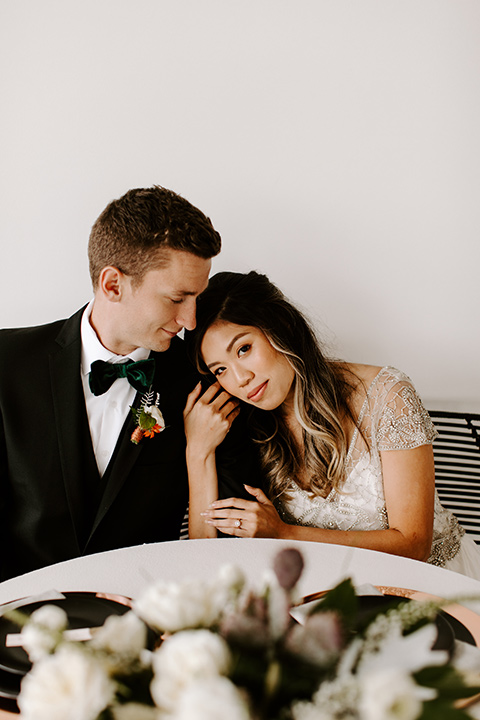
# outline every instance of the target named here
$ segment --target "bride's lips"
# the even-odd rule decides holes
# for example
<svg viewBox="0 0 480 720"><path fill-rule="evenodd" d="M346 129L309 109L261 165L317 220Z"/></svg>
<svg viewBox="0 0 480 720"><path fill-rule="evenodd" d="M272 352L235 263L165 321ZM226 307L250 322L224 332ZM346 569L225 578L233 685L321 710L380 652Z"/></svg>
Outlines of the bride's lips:
<svg viewBox="0 0 480 720"><path fill-rule="evenodd" d="M268 380L258 386L247 395L247 399L251 401L256 402L262 398L267 387L268 381Z"/></svg>

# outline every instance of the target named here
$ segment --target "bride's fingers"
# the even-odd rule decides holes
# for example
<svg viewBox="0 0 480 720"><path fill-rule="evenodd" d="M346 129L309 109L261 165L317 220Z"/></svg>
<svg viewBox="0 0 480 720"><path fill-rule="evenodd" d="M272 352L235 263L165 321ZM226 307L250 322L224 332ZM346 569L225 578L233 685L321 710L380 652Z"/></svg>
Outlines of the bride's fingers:
<svg viewBox="0 0 480 720"><path fill-rule="evenodd" d="M201 396L200 400L206 404L211 404L215 398L221 388L221 387L217 381L207 388Z"/></svg>
<svg viewBox="0 0 480 720"><path fill-rule="evenodd" d="M218 509L225 509L251 510L258 504L253 500L245 500L241 498L229 497L231 498L221 499L217 500L211 503L209 510L213 512Z"/></svg>
<svg viewBox="0 0 480 720"><path fill-rule="evenodd" d="M222 390L210 403L212 407L218 411L225 410L231 411L231 408L235 408L239 406L239 400Z"/></svg>
<svg viewBox="0 0 480 720"><path fill-rule="evenodd" d="M247 521L243 519L231 517L222 519L218 518L210 518L205 520L206 524L214 526L215 528L223 533L238 536L245 535L246 528L245 526Z"/></svg>
<svg viewBox="0 0 480 720"><path fill-rule="evenodd" d="M242 509L238 507L232 507L230 506L225 508L210 508L202 512L201 515L207 519L215 522L225 522L228 524L234 524L239 520L242 522L246 522L249 514L247 509Z"/></svg>
<svg viewBox="0 0 480 720"><path fill-rule="evenodd" d="M270 500L260 488L255 487L244 484L244 486L248 493L254 496L259 503L271 505L272 504Z"/></svg>
<svg viewBox="0 0 480 720"><path fill-rule="evenodd" d="M222 417L228 422L230 427L232 426L233 420L237 417L240 412L240 407L241 406L237 405L233 407L229 406L225 406L219 411Z"/></svg>
<svg viewBox="0 0 480 720"><path fill-rule="evenodd" d="M201 382L198 382L194 389L191 391L187 397L187 401L184 410L184 415L188 414L193 408L200 394L201 390Z"/></svg>
<svg viewBox="0 0 480 720"><path fill-rule="evenodd" d="M240 405L236 405L232 410L228 412L227 417L228 420L232 422L239 415L241 410Z"/></svg>

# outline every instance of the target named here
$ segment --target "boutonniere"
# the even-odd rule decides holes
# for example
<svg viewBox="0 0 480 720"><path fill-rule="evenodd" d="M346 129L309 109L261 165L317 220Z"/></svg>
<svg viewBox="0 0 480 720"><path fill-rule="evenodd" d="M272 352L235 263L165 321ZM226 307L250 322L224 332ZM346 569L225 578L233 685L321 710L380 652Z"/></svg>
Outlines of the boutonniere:
<svg viewBox="0 0 480 720"><path fill-rule="evenodd" d="M139 408L131 407L137 426L133 432L130 439L134 444L138 444L144 436L151 438L165 429L165 422L159 407L160 393L155 393L150 389L142 398Z"/></svg>

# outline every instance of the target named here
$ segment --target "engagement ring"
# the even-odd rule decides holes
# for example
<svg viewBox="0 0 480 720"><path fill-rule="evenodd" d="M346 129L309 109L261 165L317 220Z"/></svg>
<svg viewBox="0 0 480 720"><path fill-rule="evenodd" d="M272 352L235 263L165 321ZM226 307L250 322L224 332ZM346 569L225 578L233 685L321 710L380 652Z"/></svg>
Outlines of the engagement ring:
<svg viewBox="0 0 480 720"><path fill-rule="evenodd" d="M235 527L240 528L241 528L241 520L239 519L238 518L235 522Z"/></svg>

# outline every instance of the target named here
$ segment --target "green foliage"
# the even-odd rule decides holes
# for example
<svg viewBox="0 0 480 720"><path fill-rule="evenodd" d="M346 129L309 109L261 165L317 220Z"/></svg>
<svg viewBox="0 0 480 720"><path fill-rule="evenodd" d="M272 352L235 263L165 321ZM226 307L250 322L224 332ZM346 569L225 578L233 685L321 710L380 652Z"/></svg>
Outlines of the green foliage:
<svg viewBox="0 0 480 720"><path fill-rule="evenodd" d="M143 408L138 409L136 408L131 408L132 412L139 427L143 430L150 430L155 426L157 421L155 419L151 414L145 412Z"/></svg>
<svg viewBox="0 0 480 720"><path fill-rule="evenodd" d="M480 686L470 686L466 685L460 673L451 664L442 666L426 667L414 674L415 681L420 685L432 688L441 692L442 697L454 700L471 696L480 692Z"/></svg>
<svg viewBox="0 0 480 720"><path fill-rule="evenodd" d="M353 584L350 577L340 583L328 592L311 611L312 615L317 613L335 611L340 617L346 630L352 630L356 626L358 615L358 598Z"/></svg>
<svg viewBox="0 0 480 720"><path fill-rule="evenodd" d="M445 701L441 699L437 699L435 700L424 703L422 714L419 716L418 720L471 720L471 716L464 710L454 707L450 704L445 703Z"/></svg>
<svg viewBox="0 0 480 720"><path fill-rule="evenodd" d="M155 426L156 422L155 418L151 415L147 413L142 409L139 416L138 421L139 426L143 430L149 430Z"/></svg>

